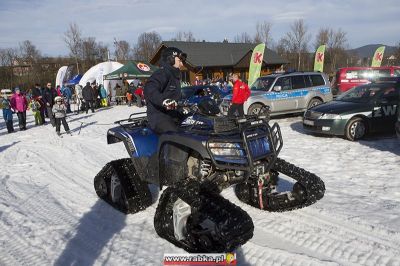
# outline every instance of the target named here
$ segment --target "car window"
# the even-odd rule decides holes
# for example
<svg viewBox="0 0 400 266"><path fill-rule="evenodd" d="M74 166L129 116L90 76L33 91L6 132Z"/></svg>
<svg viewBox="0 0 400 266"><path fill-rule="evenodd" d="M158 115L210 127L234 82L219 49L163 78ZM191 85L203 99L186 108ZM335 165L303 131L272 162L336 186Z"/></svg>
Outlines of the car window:
<svg viewBox="0 0 400 266"><path fill-rule="evenodd" d="M257 79L255 83L251 86L251 90L261 90L265 91L269 90L270 86L271 86L275 79L274 77L269 77L267 78L261 78Z"/></svg>
<svg viewBox="0 0 400 266"><path fill-rule="evenodd" d="M292 86L291 85L291 81L290 77L281 77L280 79L279 77L274 86L281 86L281 90L283 91L284 90L291 90Z"/></svg>
<svg viewBox="0 0 400 266"><path fill-rule="evenodd" d="M347 91L336 98L336 100L341 101L349 102L368 103L368 102L372 103L373 102L377 99L384 97L386 91L387 98L388 97L392 95L390 95L391 91L387 91L387 89L393 87L393 86L382 85L372 84L367 84L369 85L364 85L356 87ZM394 93L399 93L397 92L399 91L394 91ZM397 95L397 100L398 98L398 94Z"/></svg>
<svg viewBox="0 0 400 266"><path fill-rule="evenodd" d="M394 76L400 76L400 70L399 69L395 69L394 72Z"/></svg>
<svg viewBox="0 0 400 266"><path fill-rule="evenodd" d="M374 77L390 77L390 71L389 69L386 69L382 70L375 70L373 71L374 75Z"/></svg>
<svg viewBox="0 0 400 266"><path fill-rule="evenodd" d="M304 75L296 75L291 77L292 81L292 89L301 89L307 87L305 86L305 82L303 76Z"/></svg>
<svg viewBox="0 0 400 266"><path fill-rule="evenodd" d="M310 75L304 75L305 84L306 88L311 87L312 87L312 85Z"/></svg>
<svg viewBox="0 0 400 266"><path fill-rule="evenodd" d="M398 104L399 100L399 89L397 89L393 87L388 87L383 89L380 99L385 100L389 103L387 104Z"/></svg>
<svg viewBox="0 0 400 266"><path fill-rule="evenodd" d="M322 76L320 75L310 75L311 80L312 84L312 86L320 86L325 85L325 82Z"/></svg>

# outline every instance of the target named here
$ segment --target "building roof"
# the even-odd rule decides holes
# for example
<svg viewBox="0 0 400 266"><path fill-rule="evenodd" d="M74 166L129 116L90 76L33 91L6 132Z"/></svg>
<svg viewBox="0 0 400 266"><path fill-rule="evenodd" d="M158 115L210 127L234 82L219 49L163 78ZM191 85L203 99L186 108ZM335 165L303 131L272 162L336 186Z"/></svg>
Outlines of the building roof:
<svg viewBox="0 0 400 266"><path fill-rule="evenodd" d="M208 42L193 42L171 41L166 41L162 43L157 52L152 58L151 63L155 63L159 60L161 51L166 47L175 47L188 54L187 62L194 66L201 66L205 67L218 66L235 66L251 51L252 51L257 44L241 43ZM264 63L269 65L284 64L288 62L285 59L281 58L278 54L266 47L264 57Z"/></svg>

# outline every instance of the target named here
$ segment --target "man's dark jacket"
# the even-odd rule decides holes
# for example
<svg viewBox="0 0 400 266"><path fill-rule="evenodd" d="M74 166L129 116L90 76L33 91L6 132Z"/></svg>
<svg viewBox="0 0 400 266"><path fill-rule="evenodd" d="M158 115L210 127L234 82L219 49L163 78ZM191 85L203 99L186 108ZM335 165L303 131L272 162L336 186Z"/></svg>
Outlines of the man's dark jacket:
<svg viewBox="0 0 400 266"><path fill-rule="evenodd" d="M94 93L93 89L90 85L86 85L82 90L82 95L85 101L93 101L94 97Z"/></svg>
<svg viewBox="0 0 400 266"><path fill-rule="evenodd" d="M175 121L180 115L177 111L173 110L166 110L162 105L163 101L167 99L172 99L177 101L181 98L180 77L180 70L163 62L162 61L160 69L159 69L153 73L146 83L144 89L144 94L147 105L147 117L151 128L155 129L157 124L165 120Z"/></svg>
<svg viewBox="0 0 400 266"><path fill-rule="evenodd" d="M35 86L32 90L32 96L36 98L37 97L38 97L42 96L41 89L36 87Z"/></svg>
<svg viewBox="0 0 400 266"><path fill-rule="evenodd" d="M49 103L51 107L54 105L54 100L57 95L57 91L53 88L45 88L43 92L43 97L45 104Z"/></svg>

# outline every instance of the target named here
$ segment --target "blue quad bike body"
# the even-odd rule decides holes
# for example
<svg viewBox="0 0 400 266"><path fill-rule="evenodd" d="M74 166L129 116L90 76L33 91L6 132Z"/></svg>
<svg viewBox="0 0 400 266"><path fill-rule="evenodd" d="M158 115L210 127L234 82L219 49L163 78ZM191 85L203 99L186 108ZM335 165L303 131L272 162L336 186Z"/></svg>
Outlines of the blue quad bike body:
<svg viewBox="0 0 400 266"><path fill-rule="evenodd" d="M256 115L247 116L243 118L230 118L221 116L216 112L209 112L210 108L200 108L194 104L190 113L183 121L178 132L170 132L160 135L155 134L148 126L147 119L143 113L131 115L128 119L117 121L118 126L108 130L107 139L108 144L123 142L130 157L107 163L94 179L94 186L98 196L123 213L133 213L141 211L154 203L149 185L153 184L161 189L166 186L159 200L154 219L154 226L159 236L190 252L227 252L232 251L252 238L254 227L251 217L243 210L220 195L223 189L233 186L236 196L243 202L257 208L269 211L286 211L311 205L323 197L325 189L323 181L316 175L278 158L283 143L280 128L276 122L270 127L268 110ZM280 173L290 177L295 181L291 191L277 191Z"/></svg>

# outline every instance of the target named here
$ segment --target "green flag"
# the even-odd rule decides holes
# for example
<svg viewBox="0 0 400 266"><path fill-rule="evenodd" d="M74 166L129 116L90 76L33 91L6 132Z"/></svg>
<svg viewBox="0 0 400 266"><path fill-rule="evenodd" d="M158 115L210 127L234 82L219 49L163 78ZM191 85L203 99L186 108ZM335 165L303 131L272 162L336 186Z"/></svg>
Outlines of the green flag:
<svg viewBox="0 0 400 266"><path fill-rule="evenodd" d="M263 59L265 47L265 43L261 43L256 46L253 51L251 58L249 72L249 77L248 84L250 88L252 84L253 84L260 75Z"/></svg>
<svg viewBox="0 0 400 266"><path fill-rule="evenodd" d="M382 62L383 56L385 50L385 46L379 46L375 52L372 62L371 66L374 67L380 67Z"/></svg>
<svg viewBox="0 0 400 266"><path fill-rule="evenodd" d="M324 60L324 54L326 46L327 45L320 45L317 50L315 55L314 70L316 72L323 72Z"/></svg>

